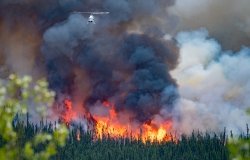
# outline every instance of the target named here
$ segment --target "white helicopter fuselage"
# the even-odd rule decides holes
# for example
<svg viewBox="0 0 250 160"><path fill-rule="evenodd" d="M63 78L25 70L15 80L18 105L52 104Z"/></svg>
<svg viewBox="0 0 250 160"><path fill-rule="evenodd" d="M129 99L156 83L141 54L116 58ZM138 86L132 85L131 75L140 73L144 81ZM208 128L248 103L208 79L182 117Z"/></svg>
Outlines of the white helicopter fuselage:
<svg viewBox="0 0 250 160"><path fill-rule="evenodd" d="M95 18L93 14L91 14L88 19L88 23L94 23L95 25Z"/></svg>

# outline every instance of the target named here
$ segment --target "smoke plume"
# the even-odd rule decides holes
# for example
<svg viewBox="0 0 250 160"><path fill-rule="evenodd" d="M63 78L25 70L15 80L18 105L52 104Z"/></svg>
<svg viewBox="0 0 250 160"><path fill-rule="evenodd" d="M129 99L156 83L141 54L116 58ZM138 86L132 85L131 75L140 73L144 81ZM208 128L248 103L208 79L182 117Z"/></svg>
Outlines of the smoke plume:
<svg viewBox="0 0 250 160"><path fill-rule="evenodd" d="M117 105L117 110L128 110L134 113L133 117L140 121L144 122L151 119L154 115L159 113L162 107L173 107L174 101L178 95L174 92L163 92L170 87L176 87L176 84L168 73L168 68L173 68L177 59L177 55L169 49L163 39L151 37L143 34L126 34L126 29L118 35L119 39L115 39L112 33L101 33L100 37L94 32L99 32L98 29L90 28L85 18L78 14L72 14L65 23L53 27L47 30L44 35L45 44L43 51L47 60L48 76L51 87L59 92L70 95L77 90L81 84L75 83L74 79L77 75L73 72L76 68L80 68L83 72L87 73L83 79L90 79L90 82L83 84L92 90L89 95L85 95L86 99L82 99L90 109L96 102L112 99Z"/></svg>
<svg viewBox="0 0 250 160"><path fill-rule="evenodd" d="M249 107L249 100L248 96L250 92L250 76L248 72L250 68L249 62L250 60L250 49L245 47L242 48L239 52L235 53L231 51L223 51L217 41L209 37L208 32L204 29L190 32L182 32L178 34L177 39L180 49L180 61L176 69L171 72L171 75L176 79L179 86L180 98L179 104L176 106L175 111L177 115L176 126L181 132L189 134L194 130L214 132L222 131L225 126L227 130L231 130L235 133L241 133L245 131L246 123L250 123L250 117L246 115L246 111Z"/></svg>
<svg viewBox="0 0 250 160"><path fill-rule="evenodd" d="M250 122L245 112L250 103L247 97L249 93L249 47L250 37L249 23L249 0L243 0L236 1L230 0L118 0L35 0L1 0L0 5L0 77L4 78L9 72L14 72L20 75L29 74L35 77L47 77L50 88L56 92L56 103L61 106L66 98L72 101L73 110L78 113L97 115L104 115L109 114L105 106L107 102L115 105L114 109L122 123L150 124L151 120L160 125L170 119L174 122L174 129L180 132L190 134L193 130L212 131L219 132L225 127L236 132L240 132L245 128L245 124ZM109 15L96 15L96 24L87 24L88 15L79 14L76 12L109 11ZM55 110L55 117L60 114ZM196 30L201 27L205 29Z"/></svg>
<svg viewBox="0 0 250 160"><path fill-rule="evenodd" d="M228 49L239 50L243 45L248 46L250 45L250 20L248 15L250 15L250 9L249 11L250 1L248 0L240 0L236 1L232 0L198 0L200 1L192 0L176 0L175 5L171 7L168 12L176 17L177 21L180 21L177 25L176 31L198 29L196 28L205 27L210 32L212 36L219 40L222 44L222 47Z"/></svg>
<svg viewBox="0 0 250 160"><path fill-rule="evenodd" d="M66 21L57 24L46 30L43 36L44 42L42 49L47 66L48 74L48 78L51 88L62 94L79 97L77 101L82 101L87 110L94 113L93 107L106 100L112 101L115 105L118 112L131 112L130 119L140 122L150 121L164 109L171 111L178 96L177 91L173 92L167 91L178 86L167 71L174 68L177 62L178 55L175 51L172 42L164 40L162 35L155 36L154 30L151 30L148 34L143 31L149 29L151 27L148 22L147 28L140 24L157 18L158 13L165 9L161 5L166 7L168 3L159 1L147 1L144 5L139 1L114 1L108 0L96 5L101 8L100 10L109 11L111 14L107 16L99 17L97 21L101 25L95 25L87 24L86 18L82 15L78 13L72 13ZM86 76L76 83L75 79L79 78L75 71L77 70ZM83 94L80 91L82 87L91 89Z"/></svg>

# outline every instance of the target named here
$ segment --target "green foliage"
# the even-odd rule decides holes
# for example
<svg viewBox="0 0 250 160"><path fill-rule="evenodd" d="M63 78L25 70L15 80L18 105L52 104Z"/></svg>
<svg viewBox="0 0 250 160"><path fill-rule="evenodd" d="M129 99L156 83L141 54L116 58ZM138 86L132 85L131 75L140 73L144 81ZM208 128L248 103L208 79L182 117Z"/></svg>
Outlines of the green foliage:
<svg viewBox="0 0 250 160"><path fill-rule="evenodd" d="M250 160L250 141L249 137L246 137L242 139L234 139L232 138L228 144L228 147L230 151L230 159L237 160Z"/></svg>
<svg viewBox="0 0 250 160"><path fill-rule="evenodd" d="M228 151L224 144L226 140L224 134L218 135L214 134L214 135L209 134L193 133L192 136L182 136L178 142L173 141L158 143L160 142L150 142L144 143L140 140L133 140L121 137L116 139L112 139L107 135L102 137L104 139L97 139L92 132L86 132L83 128L74 126L76 127L70 131L64 147L59 147L57 154L49 158L52 160L229 160ZM28 139L33 139L41 130L45 133L49 133L54 134L55 128L58 124L56 122L52 126L52 123L46 124L40 121L40 125L28 123L28 125L23 125L23 121L19 121L13 126L17 133L23 133L16 143L21 144ZM31 150L29 146L27 148L27 154L32 156L40 151L44 149L44 145L37 145ZM42 136L32 143L42 142L41 139L49 139L52 137L44 137ZM0 147L2 142L0 138ZM80 133L80 137L76 136ZM53 149L49 152L54 152ZM34 144L27 144L32 145Z"/></svg>
<svg viewBox="0 0 250 160"><path fill-rule="evenodd" d="M103 136L103 139L97 139L92 132L86 132L83 128L75 126L70 132L65 142L65 146L57 148L59 152L48 159L55 160L229 160L229 154L226 146L225 145L226 139L225 134L217 135L194 133L190 136L182 136L178 142L174 141L164 142L161 143L157 142L150 142L144 143L140 140L133 140L121 137L115 139L111 138L107 135ZM16 132L21 135L17 140L17 144L22 146L23 143L30 139L34 139L35 135L41 131L45 133L50 133L50 135L56 135L55 131L59 124L56 121L54 124L41 122L38 124L33 124L28 122L26 126L22 120L17 120L13 127ZM35 159L33 155L39 152L45 148L46 143L31 147L32 143L27 144L26 155ZM37 138L33 143L38 143L44 141L40 139L49 139L52 137L45 137L42 136ZM0 146L4 143L0 137ZM21 155L23 154L22 150L18 153ZM55 152L52 148L49 152ZM42 155L46 158L46 155Z"/></svg>
<svg viewBox="0 0 250 160"><path fill-rule="evenodd" d="M117 160L166 160L168 159L173 160L212 160L225 160L229 159L229 149L230 153L230 159L242 160L246 160L250 159L249 150L250 143L249 138L249 130L247 126L247 135L236 139L231 138L225 147L226 138L225 134L212 136L208 134L203 135L199 133L194 134L190 137L182 136L180 141L176 142L173 141L160 143L156 142L150 142L144 143L140 140L133 140L125 138L113 139L107 136L101 140L95 138L91 132L87 132L80 128L73 129L68 136L67 129L63 126L58 124L52 125L51 123L45 125L41 121L40 126L32 124L28 121L28 116L27 112L28 104L36 107L38 113L43 116L46 116L46 111L53 101L54 93L47 90L48 86L45 80L40 80L32 84L32 79L27 76L20 78L15 75L11 75L7 81L0 80L0 160L4 159L27 160L43 160L52 159L69 160L74 159L81 160L96 160L100 159ZM22 115L27 114L27 124L20 120L17 114ZM80 133L80 140L77 140L76 135Z"/></svg>
<svg viewBox="0 0 250 160"><path fill-rule="evenodd" d="M230 138L228 144L227 142L227 146L230 152L230 159L235 160L250 160L250 143L249 128L247 123L247 131L246 136L242 136L234 138L232 134Z"/></svg>
<svg viewBox="0 0 250 160"><path fill-rule="evenodd" d="M10 75L8 80L0 80L0 145L0 159L20 159L45 160L52 156L56 154L57 146L63 146L67 135L67 129L63 126L58 127L52 134L48 133L38 132L34 135L28 139L20 141L23 137L23 131L21 130L14 129L13 121L17 114L21 114L22 115L27 113L28 105L36 106L37 111L41 116L46 116L46 109L52 104L54 97L54 92L49 91L47 82L44 80L40 80L35 83L32 83L32 78L28 76L25 76L21 78L13 74ZM43 145L43 149L35 152L35 148L40 145ZM20 124L16 126L22 128L24 127Z"/></svg>
<svg viewBox="0 0 250 160"><path fill-rule="evenodd" d="M245 137L241 138L237 138L231 137L227 146L230 152L230 159L235 160L250 160L250 144L249 127L247 123L247 135ZM246 112L250 115L250 107Z"/></svg>

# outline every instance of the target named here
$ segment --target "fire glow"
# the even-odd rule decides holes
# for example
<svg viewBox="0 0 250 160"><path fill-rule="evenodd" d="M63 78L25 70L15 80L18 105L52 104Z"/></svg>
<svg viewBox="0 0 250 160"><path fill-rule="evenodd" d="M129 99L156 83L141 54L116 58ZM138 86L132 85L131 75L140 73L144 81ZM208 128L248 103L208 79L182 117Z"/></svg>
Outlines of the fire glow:
<svg viewBox="0 0 250 160"><path fill-rule="evenodd" d="M161 124L160 125L153 121L153 120L149 122L139 125L139 123L131 122L133 121L126 123L122 122L119 118L119 113L115 111L115 105L108 101L103 101L101 106L105 108L108 112L106 115L91 114L91 117L93 117L93 127L91 130L94 134L96 138L104 139L103 138L104 136L116 139L119 138L140 139L144 142L148 141L153 142L155 141L160 142L170 141L175 139L171 133L172 129L172 123L170 120L165 122ZM64 102L65 110L62 115L61 118L66 125L69 126L71 122L75 120L77 115L73 110L72 102L68 99L67 98ZM77 140L80 140L79 135L78 133L77 136ZM126 113L121 113L124 114Z"/></svg>
<svg viewBox="0 0 250 160"><path fill-rule="evenodd" d="M73 111L72 106L72 101L68 99L65 99L64 102L64 110L61 114L61 119L68 127L69 125L72 121L73 120L74 120L77 115L76 116L76 112Z"/></svg>

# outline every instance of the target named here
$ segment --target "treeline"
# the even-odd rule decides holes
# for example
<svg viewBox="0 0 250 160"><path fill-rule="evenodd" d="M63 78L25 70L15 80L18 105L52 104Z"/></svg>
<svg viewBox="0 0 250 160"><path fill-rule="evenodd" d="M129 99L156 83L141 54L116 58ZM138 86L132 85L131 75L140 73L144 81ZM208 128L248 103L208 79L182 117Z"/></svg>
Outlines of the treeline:
<svg viewBox="0 0 250 160"><path fill-rule="evenodd" d="M66 145L64 148L60 148L58 154L52 159L69 160L134 160L228 160L228 151L224 144L226 143L220 137L216 135L210 136L209 134L201 135L200 133L194 134L190 137L182 136L181 140L177 141L161 142L147 142L145 143L140 140L131 140L126 138L114 139L110 138L107 136L101 140L93 141L93 136L89 133L81 133L80 139L76 140L77 132L75 129L71 133Z"/></svg>
<svg viewBox="0 0 250 160"><path fill-rule="evenodd" d="M174 140L166 142L144 142L140 139L138 140L127 138L119 138L113 139L106 135L102 139L98 139L90 132L86 132L80 127L71 130L65 146L62 148L58 148L58 154L51 158L53 160L229 160L229 153L225 145L227 140L225 133L219 135L213 134L194 133L190 136L181 136L180 140ZM40 124L31 124L28 119L24 122L17 119L13 123L13 125L18 134L18 140L17 144L21 147L37 133L42 132L48 132L52 133L56 126L56 124L40 122ZM44 148L42 144L35 149L38 151ZM5 143L0 136L0 147Z"/></svg>

